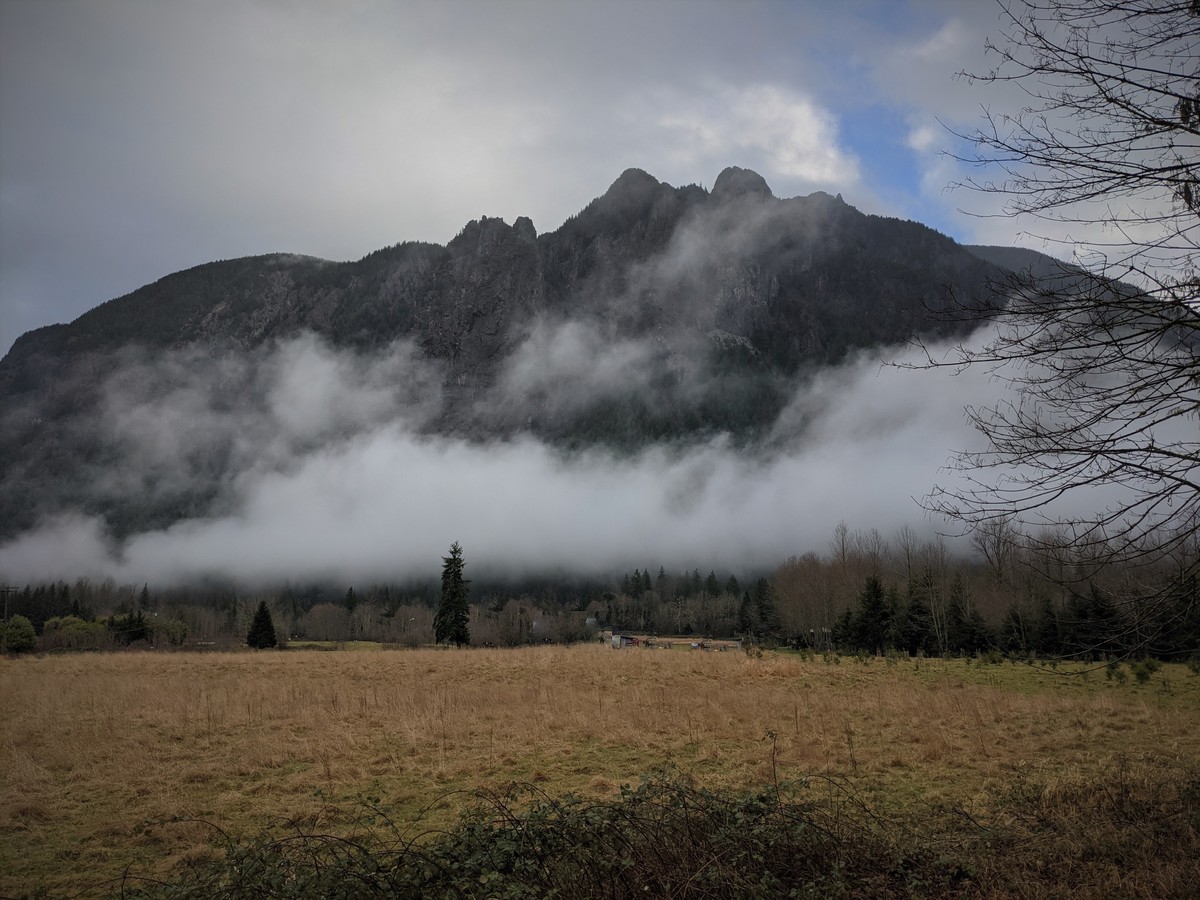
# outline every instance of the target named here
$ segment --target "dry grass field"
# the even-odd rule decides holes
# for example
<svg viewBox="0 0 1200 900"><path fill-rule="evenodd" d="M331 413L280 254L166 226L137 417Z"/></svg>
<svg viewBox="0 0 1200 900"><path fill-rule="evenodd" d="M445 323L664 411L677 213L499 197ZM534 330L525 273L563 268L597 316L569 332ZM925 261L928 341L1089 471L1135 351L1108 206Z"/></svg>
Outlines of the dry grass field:
<svg viewBox="0 0 1200 900"><path fill-rule="evenodd" d="M472 788L525 780L553 794L570 791L601 796L665 763L713 788L812 776L899 816L953 805L982 820L995 798L1015 784L1068 796L1072 786L1120 768L1198 776L1200 769L1200 678L1181 665L1163 666L1148 683L1110 681L1100 669L1084 677L1021 665L952 661L830 661L785 655L547 646L517 650L215 653L113 653L0 660L0 896L46 889L55 895L87 889L126 870L168 873L185 862L214 855L214 831L195 818L241 836L285 818L335 828L361 798L376 798L400 821L427 809L427 824L450 823Z"/></svg>

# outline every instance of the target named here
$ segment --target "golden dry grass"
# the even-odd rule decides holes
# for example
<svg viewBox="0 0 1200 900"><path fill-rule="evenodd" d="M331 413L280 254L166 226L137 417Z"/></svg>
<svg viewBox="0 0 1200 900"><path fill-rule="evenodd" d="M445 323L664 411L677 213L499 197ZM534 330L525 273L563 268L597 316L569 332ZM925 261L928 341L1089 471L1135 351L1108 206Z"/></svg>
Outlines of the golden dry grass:
<svg viewBox="0 0 1200 900"><path fill-rule="evenodd" d="M1111 768L1116 759L1200 767L1200 680L1181 666L1165 666L1150 684L1116 685L1095 671L1087 680L1008 664L990 667L953 661L830 663L787 655L630 650L588 646L510 650L189 654L122 653L0 660L0 896L46 887L55 892L73 891L118 875L128 864L156 872L213 853L212 830L174 817L200 818L239 835L283 817L312 822L364 796L376 796L402 820L434 803L431 822L448 821L463 800L446 793L515 780L535 782L549 791L604 794L665 762L709 786L736 786L772 779L772 754L782 780L815 774L839 776L872 803L892 809L950 802L981 810L990 790L1019 774L1054 788Z"/></svg>

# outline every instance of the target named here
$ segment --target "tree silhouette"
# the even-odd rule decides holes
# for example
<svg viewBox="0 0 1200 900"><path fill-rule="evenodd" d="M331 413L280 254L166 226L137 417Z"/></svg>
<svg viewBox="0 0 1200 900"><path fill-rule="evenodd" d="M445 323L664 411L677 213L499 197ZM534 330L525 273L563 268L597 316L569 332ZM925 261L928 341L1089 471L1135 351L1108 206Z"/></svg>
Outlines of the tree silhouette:
<svg viewBox="0 0 1200 900"><path fill-rule="evenodd" d="M262 600L257 608L247 635L247 644L253 649L263 649L276 647L278 643L272 617L265 600Z"/></svg>
<svg viewBox="0 0 1200 900"><path fill-rule="evenodd" d="M451 544L449 556L443 557L443 567L441 585L441 595L434 619L435 642L440 643L453 643L460 647L470 643L469 622L469 581L464 578L464 563L462 549L458 542Z"/></svg>

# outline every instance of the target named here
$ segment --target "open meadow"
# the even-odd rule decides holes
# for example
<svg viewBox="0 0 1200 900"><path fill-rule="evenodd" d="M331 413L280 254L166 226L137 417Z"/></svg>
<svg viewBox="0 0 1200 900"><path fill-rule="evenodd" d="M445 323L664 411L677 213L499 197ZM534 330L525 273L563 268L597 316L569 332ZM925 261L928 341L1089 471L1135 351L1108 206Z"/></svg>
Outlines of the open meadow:
<svg viewBox="0 0 1200 900"><path fill-rule="evenodd" d="M173 653L137 652L0 659L0 896L45 889L56 896L94 888L126 870L161 875L220 854L213 826L239 838L286 820L337 832L366 800L386 809L393 821L406 822L425 812L420 829L450 825L476 789L526 781L547 793L605 797L664 764L708 788L736 788L809 778L807 791L911 825L928 819L942 839L954 832L946 813L966 831L1013 820L1018 807L1046 818L1050 807L1093 818L1095 789L1125 795L1200 788L1200 677L1182 665L1165 665L1144 681L1095 669L1084 675L1008 662L806 658L795 655L627 649L590 645L452 651ZM1176 861L1146 863L1150 893L1171 894Z"/></svg>

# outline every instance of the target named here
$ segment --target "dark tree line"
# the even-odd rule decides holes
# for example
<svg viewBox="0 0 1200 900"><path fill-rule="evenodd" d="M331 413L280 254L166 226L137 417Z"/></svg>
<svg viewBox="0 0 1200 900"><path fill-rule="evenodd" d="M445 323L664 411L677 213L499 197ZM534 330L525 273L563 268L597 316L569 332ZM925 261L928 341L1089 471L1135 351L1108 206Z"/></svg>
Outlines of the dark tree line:
<svg viewBox="0 0 1200 900"><path fill-rule="evenodd" d="M839 523L825 555L808 554L787 561L768 576L745 578L711 569L668 574L665 566L638 568L609 580L565 576L514 583L468 583L461 547L444 557L441 584L292 585L247 596L228 586L166 588L81 581L30 586L9 595L10 613L30 620L40 649L122 646L241 646L247 643L256 615L265 607L279 640L372 641L401 646L422 646L436 642L503 646L588 640L607 630L726 639L740 637L758 644L871 653L894 651L930 655L972 654L993 649L1016 655L1072 656L1151 655L1166 659L1186 658L1200 649L1196 581L1167 566L1159 573L1172 588L1151 622L1121 602L1126 578L1146 575L1142 567L1124 573L1109 566L1097 569L1067 545L1051 569L1041 554L1028 552L1017 533L999 529L974 542L975 560L955 556L941 540L921 540L909 529L901 529L890 541L874 530L858 533Z"/></svg>

